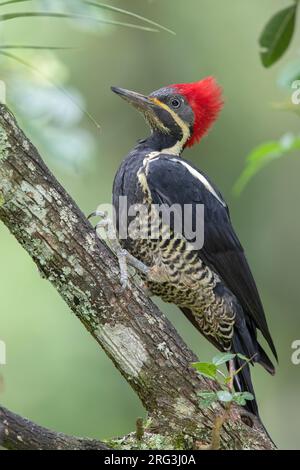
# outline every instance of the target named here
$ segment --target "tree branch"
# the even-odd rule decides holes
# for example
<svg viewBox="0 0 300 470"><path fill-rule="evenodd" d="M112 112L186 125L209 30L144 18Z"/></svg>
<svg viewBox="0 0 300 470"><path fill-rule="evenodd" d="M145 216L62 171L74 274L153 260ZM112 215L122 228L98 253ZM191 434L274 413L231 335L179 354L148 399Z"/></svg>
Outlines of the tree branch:
<svg viewBox="0 0 300 470"><path fill-rule="evenodd" d="M0 218L33 259L44 277L51 282L76 315L112 360L115 365L139 396L151 418L151 431L172 436L174 447L180 443L191 446L197 441L208 442L216 414L223 410L217 406L212 410L204 410L199 407L197 392L213 388L211 383L199 377L190 365L196 358L184 343L172 325L132 279L130 288L123 293L119 282L117 262L107 246L98 240L90 224L74 202L46 167L37 150L21 131L11 114L3 104L0 108ZM241 416L247 415L241 407L233 407L231 419L224 427L221 438L223 448L243 448L272 449L273 445L258 421L253 415L248 420L252 427L243 423Z"/></svg>
<svg viewBox="0 0 300 470"><path fill-rule="evenodd" d="M79 438L72 436L68 436L62 433L56 433L40 426L18 415L11 412L5 408L0 406L0 446L9 449L16 450L105 450L109 449L106 445L99 441L85 438Z"/></svg>

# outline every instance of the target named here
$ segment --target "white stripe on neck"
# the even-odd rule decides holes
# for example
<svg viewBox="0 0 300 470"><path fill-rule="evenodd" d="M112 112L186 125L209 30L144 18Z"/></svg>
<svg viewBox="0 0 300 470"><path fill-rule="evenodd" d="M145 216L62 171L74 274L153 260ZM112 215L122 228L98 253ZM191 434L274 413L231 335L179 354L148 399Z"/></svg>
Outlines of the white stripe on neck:
<svg viewBox="0 0 300 470"><path fill-rule="evenodd" d="M172 155L179 156L184 146L188 140L190 136L190 129L188 125L184 122L178 114L167 105L164 103L158 100L156 100L160 106L168 112L172 117L177 125L181 130L182 132L182 136L181 140L177 141L174 145L168 148L162 149L161 152L164 153Z"/></svg>

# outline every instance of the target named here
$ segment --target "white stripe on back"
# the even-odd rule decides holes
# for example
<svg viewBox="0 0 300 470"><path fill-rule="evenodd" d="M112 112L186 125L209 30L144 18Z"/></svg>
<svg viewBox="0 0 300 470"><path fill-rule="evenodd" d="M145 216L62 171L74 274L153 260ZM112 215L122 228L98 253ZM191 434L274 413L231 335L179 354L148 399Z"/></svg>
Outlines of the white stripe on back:
<svg viewBox="0 0 300 470"><path fill-rule="evenodd" d="M227 207L227 205L226 204L216 192L212 186L204 176L186 162L180 159L175 158L171 158L170 161L179 163L182 165L189 171L192 176L199 180L212 195L225 207ZM153 162L161 158L165 158L166 157L161 157L160 152L152 152L145 158L143 163L146 168L146 175L148 172L148 165L149 165Z"/></svg>
<svg viewBox="0 0 300 470"><path fill-rule="evenodd" d="M192 175L193 176L198 179L213 196L225 207L226 207L226 203L220 198L212 186L204 176L186 162L178 159L173 159L171 160L179 163L185 167Z"/></svg>

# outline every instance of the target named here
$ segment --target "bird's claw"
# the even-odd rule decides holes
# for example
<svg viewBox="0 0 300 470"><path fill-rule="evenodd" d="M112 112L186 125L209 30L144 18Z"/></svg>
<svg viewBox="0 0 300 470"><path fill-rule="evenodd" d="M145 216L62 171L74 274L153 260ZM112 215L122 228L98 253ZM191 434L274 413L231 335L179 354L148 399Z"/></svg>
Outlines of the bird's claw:
<svg viewBox="0 0 300 470"><path fill-rule="evenodd" d="M100 222L97 223L95 229L98 236L97 230L103 227L107 234L108 239L113 252L114 252L118 259L119 266L120 272L120 281L123 292L128 286L128 281L129 277L128 270L128 263L133 267L139 272L148 277L149 271L149 267L129 253L128 251L122 248L117 237L113 223L106 212L98 210L95 210L88 218L96 216L101 218Z"/></svg>
<svg viewBox="0 0 300 470"><path fill-rule="evenodd" d="M118 262L120 271L120 282L122 287L122 291L126 290L128 286L128 275L127 256L130 254L122 248L117 238L114 226L112 220L108 217L108 213L100 210L96 210L89 215L88 218L89 219L96 216L102 219L96 224L95 229L97 235L99 238L98 229L102 228L106 231L107 237L110 243L112 250L118 258Z"/></svg>
<svg viewBox="0 0 300 470"><path fill-rule="evenodd" d="M87 217L88 220L94 217L108 218L106 217L108 216L107 212L99 210L97 210L93 211L91 214L90 213Z"/></svg>
<svg viewBox="0 0 300 470"><path fill-rule="evenodd" d="M127 251L121 248L117 254L120 272L120 282L122 287L122 291L126 290L128 286L128 274L127 255Z"/></svg>

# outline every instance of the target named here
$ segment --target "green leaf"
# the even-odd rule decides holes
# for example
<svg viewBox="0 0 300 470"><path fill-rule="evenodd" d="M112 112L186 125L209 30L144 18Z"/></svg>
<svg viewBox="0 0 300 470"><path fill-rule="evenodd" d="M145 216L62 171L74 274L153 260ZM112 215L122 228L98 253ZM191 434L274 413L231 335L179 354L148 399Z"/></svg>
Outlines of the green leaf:
<svg viewBox="0 0 300 470"><path fill-rule="evenodd" d="M237 392L233 394L233 401L242 406L246 405L246 401L250 401L254 400L254 396L251 393L247 392Z"/></svg>
<svg viewBox="0 0 300 470"><path fill-rule="evenodd" d="M199 402L201 408L208 408L213 404L215 400L210 400L210 399L208 400L200 400L200 404Z"/></svg>
<svg viewBox="0 0 300 470"><path fill-rule="evenodd" d="M101 9L107 10L115 12L132 17L145 22L161 29L174 35L176 34L175 32L165 27L160 24L153 21L149 19L132 12L126 10L102 3L88 0L83 0L86 4L97 7Z"/></svg>
<svg viewBox="0 0 300 470"><path fill-rule="evenodd" d="M202 391L204 392L198 392L197 394L199 397L204 399L213 398L215 399L216 397L216 392L206 391Z"/></svg>
<svg viewBox="0 0 300 470"><path fill-rule="evenodd" d="M158 32L158 30L144 26L128 23L105 19L101 19L82 15L76 14L67 13L47 12L17 12L13 13L7 13L0 16L0 21L8 21L13 19L33 17L61 18L66 18L89 21L111 25L119 26L137 29L150 32Z"/></svg>
<svg viewBox="0 0 300 470"><path fill-rule="evenodd" d="M243 406L246 405L246 401L242 396L234 394L233 397L233 401L239 405Z"/></svg>
<svg viewBox="0 0 300 470"><path fill-rule="evenodd" d="M254 400L254 398L253 394L252 394L248 392L241 392L241 395L245 400L250 401Z"/></svg>
<svg viewBox="0 0 300 470"><path fill-rule="evenodd" d="M82 0L82 3L96 7L101 9L110 11L128 16L142 21L174 35L176 34L175 32L158 23L151 20L147 18L132 12L110 5L98 2L87 0ZM146 28L142 26L132 24L124 23L117 22L108 20L99 20L99 21L104 23L130 27L135 27L139 29L143 29L149 31L157 32L157 29L152 29ZM9 5L17 3L24 3L32 0L11 0L9 1L5 1L0 3L0 7L2 6ZM97 18L89 18L87 19L97 21ZM70 14L71 17L74 17L74 15ZM51 13L48 14L51 15Z"/></svg>
<svg viewBox="0 0 300 470"><path fill-rule="evenodd" d="M218 391L217 394L218 400L222 402L231 402L233 398L232 394L229 391L225 390L220 390L222 391Z"/></svg>
<svg viewBox="0 0 300 470"><path fill-rule="evenodd" d="M195 362L197 363L192 363L192 366L202 375L212 379L216 379L217 368L215 364L202 362Z"/></svg>
<svg viewBox="0 0 300 470"><path fill-rule="evenodd" d="M211 406L213 402L217 401L217 394L214 392L199 392L198 395L200 399L200 406L203 408L207 408Z"/></svg>
<svg viewBox="0 0 300 470"><path fill-rule="evenodd" d="M218 366L227 362L235 358L235 354L229 353L225 353L223 354L219 354L214 357L213 360L212 359L214 365Z"/></svg>
<svg viewBox="0 0 300 470"><path fill-rule="evenodd" d="M288 154L295 150L300 149L300 137L290 134L286 134L278 141L271 141L263 143L252 151L246 160L246 166L242 173L236 182L233 188L233 193L236 195L240 195L243 190L250 180L265 166L272 161Z"/></svg>
<svg viewBox="0 0 300 470"><path fill-rule="evenodd" d="M78 0L79 2L84 3L88 5L94 6L102 9L129 16L130 17L135 18L156 27L169 33L175 35L176 33L160 24L153 21L147 18L132 12L110 5L98 2L87 0ZM7 0L0 3L0 7L2 6L9 5L31 1L32 0Z"/></svg>
<svg viewBox="0 0 300 470"><path fill-rule="evenodd" d="M287 49L292 39L294 33L297 7L297 2L295 4L275 14L266 25L260 37L259 42L262 49L260 54L262 62L265 67L269 67L279 60Z"/></svg>

